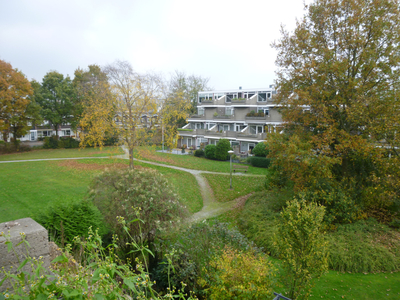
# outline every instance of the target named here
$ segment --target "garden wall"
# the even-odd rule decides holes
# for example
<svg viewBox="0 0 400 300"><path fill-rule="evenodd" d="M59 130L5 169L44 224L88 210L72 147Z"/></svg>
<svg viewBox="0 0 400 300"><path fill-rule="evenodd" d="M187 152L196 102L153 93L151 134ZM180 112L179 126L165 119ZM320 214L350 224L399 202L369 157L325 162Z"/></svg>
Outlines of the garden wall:
<svg viewBox="0 0 400 300"><path fill-rule="evenodd" d="M37 258L42 257L44 267L47 268L50 266L50 253L47 230L42 226L30 218L19 219L19 220L2 223L0 223L0 248L0 268L4 267L7 272L10 268L15 275L20 262L24 261L27 254L25 242L18 246L15 246L23 240L21 234L25 234L25 238L31 247L28 246L29 256ZM10 235L10 240L14 246L15 252L13 251L8 252L5 235ZM10 285L6 280L0 288L0 292L4 292ZM24 271L30 272L31 268L28 262L22 269ZM4 278L4 274L0 272L0 282Z"/></svg>

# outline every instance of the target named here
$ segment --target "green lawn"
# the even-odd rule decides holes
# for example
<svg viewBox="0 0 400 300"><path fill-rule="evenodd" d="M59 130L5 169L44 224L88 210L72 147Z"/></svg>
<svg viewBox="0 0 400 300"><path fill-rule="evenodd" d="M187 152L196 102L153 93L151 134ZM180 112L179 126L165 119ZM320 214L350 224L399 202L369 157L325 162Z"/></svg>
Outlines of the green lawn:
<svg viewBox="0 0 400 300"><path fill-rule="evenodd" d="M34 150L27 152L0 155L0 161L26 160L35 159L61 158L87 157L104 157L124 154L123 150L119 147L105 147L100 150L100 148L87 148L81 149L77 148L69 149L44 149Z"/></svg>
<svg viewBox="0 0 400 300"><path fill-rule="evenodd" d="M205 158L201 158L190 155L182 155L172 154L166 153L156 152L155 148L151 147L139 147L135 152L135 157L143 160L156 161L168 165L172 165L191 169L208 171L215 172L219 172L230 173L230 165L229 161L222 161L210 160ZM261 168L257 168L249 165L248 174L266 175L269 169Z"/></svg>
<svg viewBox="0 0 400 300"><path fill-rule="evenodd" d="M104 169L104 165L115 163L127 165L128 161L124 160L105 159L100 160L92 159L84 159L78 161L74 160L60 161L45 161L14 163L4 163L0 164L0 223L13 220L27 217L31 217L52 203L56 203L60 201L69 201L75 199L82 199L86 193L91 180L94 176ZM183 204L188 207L189 212L196 212L202 209L202 200L197 182L193 175L181 171L169 169L143 164L147 167L155 168L165 175L170 182L175 186Z"/></svg>
<svg viewBox="0 0 400 300"><path fill-rule="evenodd" d="M230 190L230 175L210 174L201 174L206 178L214 193L216 200L220 202L226 202L248 194L256 190L265 183L265 178L262 176L255 177L245 176L232 176L232 188L234 189Z"/></svg>

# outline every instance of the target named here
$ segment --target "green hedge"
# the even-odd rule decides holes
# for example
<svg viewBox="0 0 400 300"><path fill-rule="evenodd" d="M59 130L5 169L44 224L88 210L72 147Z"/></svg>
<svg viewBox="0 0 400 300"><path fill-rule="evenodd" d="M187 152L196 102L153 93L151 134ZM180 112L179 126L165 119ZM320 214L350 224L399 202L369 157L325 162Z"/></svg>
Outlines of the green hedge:
<svg viewBox="0 0 400 300"><path fill-rule="evenodd" d="M215 157L216 145L215 145L210 144L205 147L205 157L209 159L215 159Z"/></svg>
<svg viewBox="0 0 400 300"><path fill-rule="evenodd" d="M263 157L262 157L253 156L248 158L248 161L252 166L257 167L264 168L268 168L270 165L270 159Z"/></svg>
<svg viewBox="0 0 400 300"><path fill-rule="evenodd" d="M205 152L203 150L199 149L194 152L194 156L199 157L203 157L205 156Z"/></svg>
<svg viewBox="0 0 400 300"><path fill-rule="evenodd" d="M229 140L225 139L220 139L217 144L216 147L215 155L215 159L223 161L225 161L229 159L229 155L228 152L231 148L231 146Z"/></svg>

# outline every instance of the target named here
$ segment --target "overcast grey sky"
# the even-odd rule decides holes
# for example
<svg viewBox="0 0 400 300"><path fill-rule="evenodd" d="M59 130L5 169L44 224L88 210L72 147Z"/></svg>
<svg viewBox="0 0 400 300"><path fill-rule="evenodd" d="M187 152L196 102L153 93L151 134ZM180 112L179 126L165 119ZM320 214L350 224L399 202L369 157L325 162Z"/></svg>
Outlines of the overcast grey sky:
<svg viewBox="0 0 400 300"><path fill-rule="evenodd" d="M0 59L7 61L20 70L30 79L35 79L41 82L44 75L52 69L72 78L77 67L84 68L91 64L105 65L118 59L129 61L135 70L140 72L153 71L163 73L166 77L175 70L210 78L210 85L216 89L249 88L266 87L274 81L276 51L270 47L271 42L280 37L280 25L284 24L288 30L294 30L296 18L300 18L304 13L302 0L282 0L278 1L258 0L227 1L211 0L194 1L188 0L67 0L0 0Z"/></svg>

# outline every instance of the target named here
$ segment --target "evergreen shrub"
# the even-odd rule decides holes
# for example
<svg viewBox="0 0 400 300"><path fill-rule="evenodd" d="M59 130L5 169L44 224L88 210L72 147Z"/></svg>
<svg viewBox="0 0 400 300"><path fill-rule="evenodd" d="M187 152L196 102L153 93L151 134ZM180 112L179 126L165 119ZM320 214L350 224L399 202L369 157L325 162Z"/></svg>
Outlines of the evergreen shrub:
<svg viewBox="0 0 400 300"><path fill-rule="evenodd" d="M215 159L216 145L210 144L205 147L205 157L209 159Z"/></svg>
<svg viewBox="0 0 400 300"><path fill-rule="evenodd" d="M269 151L267 148L267 144L264 142L260 142L253 148L252 153L253 154L258 157L264 157L264 158L268 155Z"/></svg>
<svg viewBox="0 0 400 300"><path fill-rule="evenodd" d="M50 137L45 137L44 140L43 148L46 149L53 149L62 148L62 145L60 144L57 136L54 135Z"/></svg>
<svg viewBox="0 0 400 300"><path fill-rule="evenodd" d="M205 155L205 151L200 149L199 149L194 152L194 156L199 157L204 157Z"/></svg>
<svg viewBox="0 0 400 300"><path fill-rule="evenodd" d="M61 137L59 141L59 149L60 147L60 143L62 143L63 148L79 148L79 141L71 137Z"/></svg>
<svg viewBox="0 0 400 300"><path fill-rule="evenodd" d="M74 236L87 236L89 227L93 227L93 230L99 229L99 234L102 235L108 231L103 224L103 218L100 212L93 204L86 200L81 201L65 201L51 205L43 212L34 217L36 221L48 230L50 236L60 245L60 243L72 243Z"/></svg>
<svg viewBox="0 0 400 300"><path fill-rule="evenodd" d="M232 148L228 139L220 139L217 144L216 146L215 155L215 159L223 161L225 161L229 159L229 155L228 151Z"/></svg>
<svg viewBox="0 0 400 300"><path fill-rule="evenodd" d="M248 157L247 161L253 166L256 167L264 168L268 168L270 165L270 159L265 157L251 156L253 157Z"/></svg>

